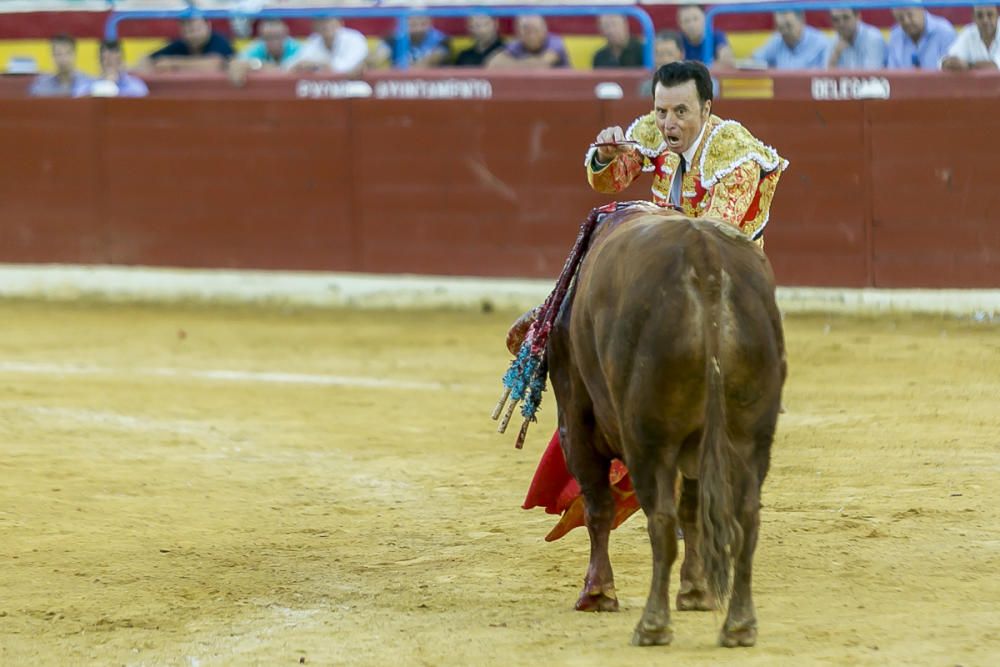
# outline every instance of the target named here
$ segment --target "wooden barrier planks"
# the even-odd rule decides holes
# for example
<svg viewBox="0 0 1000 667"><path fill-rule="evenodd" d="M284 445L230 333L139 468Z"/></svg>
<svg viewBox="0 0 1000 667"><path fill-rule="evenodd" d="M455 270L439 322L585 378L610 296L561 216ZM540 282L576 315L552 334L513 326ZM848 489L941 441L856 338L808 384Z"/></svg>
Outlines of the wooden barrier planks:
<svg viewBox="0 0 1000 667"><path fill-rule="evenodd" d="M584 152L599 130L610 123L625 126L648 106L635 100L594 102L490 100L440 101L412 100L95 99L91 100L6 100L0 111L0 261L539 277L555 277L589 208L614 198L589 191L583 169ZM800 102L723 100L714 108L720 116L737 119L792 162L778 188L765 246L783 285L910 287L1000 287L1000 229L993 221L1000 202L993 164L1000 151L1000 117L989 100ZM649 198L649 176L644 176L617 199Z"/></svg>

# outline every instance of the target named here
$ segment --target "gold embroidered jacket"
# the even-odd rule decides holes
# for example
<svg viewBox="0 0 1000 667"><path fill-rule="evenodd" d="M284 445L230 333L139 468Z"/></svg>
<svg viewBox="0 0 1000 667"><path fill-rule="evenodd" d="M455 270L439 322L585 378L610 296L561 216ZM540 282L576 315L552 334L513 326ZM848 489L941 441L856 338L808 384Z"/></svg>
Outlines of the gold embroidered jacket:
<svg viewBox="0 0 1000 667"><path fill-rule="evenodd" d="M764 144L738 123L711 115L706 125L702 140L684 174L681 186L681 209L688 217L709 217L723 220L735 225L754 240L760 239L768 220L769 210L775 189L781 174L788 164L773 148ZM592 148L585 158L588 180L595 191L611 194L624 190L643 172L653 172L652 193L654 202L662 206L668 206L672 180L679 163L679 156L669 150L655 122L654 111L635 120L626 133L626 139L639 143L637 148L619 155L607 166L597 171L593 170L592 159L596 150Z"/></svg>

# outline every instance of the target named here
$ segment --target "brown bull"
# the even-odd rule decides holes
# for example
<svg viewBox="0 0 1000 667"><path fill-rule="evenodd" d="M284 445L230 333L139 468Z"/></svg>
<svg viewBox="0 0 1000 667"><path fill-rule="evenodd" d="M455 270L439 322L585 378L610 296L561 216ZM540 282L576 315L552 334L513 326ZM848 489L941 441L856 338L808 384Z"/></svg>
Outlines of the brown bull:
<svg viewBox="0 0 1000 667"><path fill-rule="evenodd" d="M582 265L573 300L560 314L549 341L549 372L558 402L559 433L567 463L583 492L592 554L577 609L609 611L618 609L608 548L614 505L609 480L609 465L615 457L625 461L647 521L653 556L653 576L647 604L633 635L633 645L670 644L669 575L677 553L677 526L683 530L685 549L677 606L679 610L710 610L730 594L730 566L734 570L729 608L719 641L724 646L752 646L756 638L756 619L751 593L751 567L758 534L761 485L767 472L786 368L783 336L771 268L762 251L735 228L724 223L643 209L612 214ZM679 508L674 499L678 472L682 477Z"/></svg>

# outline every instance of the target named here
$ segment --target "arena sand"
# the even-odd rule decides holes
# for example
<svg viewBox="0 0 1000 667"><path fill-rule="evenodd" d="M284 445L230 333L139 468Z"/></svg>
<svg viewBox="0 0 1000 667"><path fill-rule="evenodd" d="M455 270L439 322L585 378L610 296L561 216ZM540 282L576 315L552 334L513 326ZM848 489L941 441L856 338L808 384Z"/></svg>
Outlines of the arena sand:
<svg viewBox="0 0 1000 667"><path fill-rule="evenodd" d="M988 665L1000 662L1000 325L946 319L793 317L786 320L790 373L769 477L754 579L761 638L753 650L728 650L715 647L721 614L674 613L675 641L670 648L636 649L627 645L648 591L651 558L643 521L638 515L613 534L612 554L622 606L619 614L589 615L571 611L586 565L588 542L583 529L552 545L542 541L554 518L518 509L532 470L554 423L551 393L523 452L512 449L513 434L498 436L489 418L508 359L501 340L513 313L296 311L273 308L149 307L5 303L0 349L0 665L501 665Z"/></svg>

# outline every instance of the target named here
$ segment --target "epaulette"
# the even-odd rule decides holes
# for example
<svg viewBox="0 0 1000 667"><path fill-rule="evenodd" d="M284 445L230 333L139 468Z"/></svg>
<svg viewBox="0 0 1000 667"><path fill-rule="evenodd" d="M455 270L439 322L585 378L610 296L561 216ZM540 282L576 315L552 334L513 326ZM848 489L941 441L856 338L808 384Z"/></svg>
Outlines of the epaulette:
<svg viewBox="0 0 1000 667"><path fill-rule="evenodd" d="M748 161L756 162L765 174L779 168L784 169L789 163L779 156L775 149L762 143L737 121L726 120L718 124L706 138L700 165L702 187L708 189Z"/></svg>
<svg viewBox="0 0 1000 667"><path fill-rule="evenodd" d="M655 158L666 150L666 144L656 124L654 112L650 112L638 118L630 125L625 134L626 140L635 141L639 144L638 149L642 154L651 159Z"/></svg>

